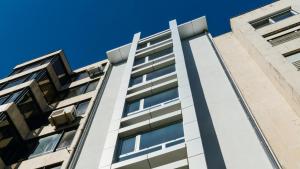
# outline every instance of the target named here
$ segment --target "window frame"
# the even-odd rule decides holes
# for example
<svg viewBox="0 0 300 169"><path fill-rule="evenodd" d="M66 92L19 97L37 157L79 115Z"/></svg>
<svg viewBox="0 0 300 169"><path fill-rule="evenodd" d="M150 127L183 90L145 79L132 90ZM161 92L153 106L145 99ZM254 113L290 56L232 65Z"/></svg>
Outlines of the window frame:
<svg viewBox="0 0 300 169"><path fill-rule="evenodd" d="M185 142L185 137L182 120L180 120L167 124L168 125L163 125L147 131L141 132L137 134L130 136L118 139L116 161L118 162L126 160L140 156L146 154L161 150L163 150L169 147ZM142 135L149 134L149 133L157 131L161 129L165 129L171 126L176 126L174 125L178 125L181 127L182 131L182 136L179 137L168 141L157 144L152 145L148 147L142 148L141 149L142 141ZM133 139L134 141L133 146L133 150L123 154L120 154L123 152L121 152L123 148L123 142L126 140L130 140L128 139ZM123 160L119 158L126 158ZM156 149L159 148L160 146L160 149ZM132 156L133 154L133 157L129 157Z"/></svg>

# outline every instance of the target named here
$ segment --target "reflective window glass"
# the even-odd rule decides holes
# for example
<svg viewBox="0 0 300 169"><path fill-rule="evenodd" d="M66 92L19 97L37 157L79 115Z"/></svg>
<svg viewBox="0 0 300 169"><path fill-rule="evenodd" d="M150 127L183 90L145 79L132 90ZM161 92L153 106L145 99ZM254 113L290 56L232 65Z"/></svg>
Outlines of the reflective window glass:
<svg viewBox="0 0 300 169"><path fill-rule="evenodd" d="M171 73L175 71L175 65L172 65L165 67L149 73L146 75L146 80L148 80L146 81L151 80L158 77Z"/></svg>
<svg viewBox="0 0 300 169"><path fill-rule="evenodd" d="M76 115L78 116L82 115L86 113L86 110L89 104L89 100L82 102L77 105L76 110Z"/></svg>
<svg viewBox="0 0 300 169"><path fill-rule="evenodd" d="M170 47L162 50L149 55L147 56L149 56L148 60L150 61L158 58L164 56L173 52L173 47Z"/></svg>
<svg viewBox="0 0 300 169"><path fill-rule="evenodd" d="M274 16L270 18L272 19L272 20L276 22L283 20L292 16L295 15L291 10L287 10L289 11L286 11L277 15Z"/></svg>
<svg viewBox="0 0 300 169"><path fill-rule="evenodd" d="M126 154L130 152L133 152L135 147L135 137L131 137L133 138L127 138L120 141L120 152L121 156L122 154Z"/></svg>
<svg viewBox="0 0 300 169"><path fill-rule="evenodd" d="M87 86L87 84L86 84L79 86L69 89L68 93L66 97L67 98L69 98L83 94Z"/></svg>
<svg viewBox="0 0 300 169"><path fill-rule="evenodd" d="M130 80L129 87L131 87L137 84L142 83L143 79L143 76L138 76L136 77L132 77Z"/></svg>
<svg viewBox="0 0 300 169"><path fill-rule="evenodd" d="M64 147L69 147L71 144L76 133L76 130L70 130L72 131L68 131L64 133L57 147L57 149L66 148Z"/></svg>
<svg viewBox="0 0 300 169"><path fill-rule="evenodd" d="M52 65L53 65L53 68L55 72L58 77L61 84L64 85L67 83L68 83L69 79L69 75L68 75L65 67L63 63L59 57L56 57Z"/></svg>
<svg viewBox="0 0 300 169"><path fill-rule="evenodd" d="M28 76L23 76L21 77L16 79L8 82L3 86L5 87L2 87L2 90L12 87L13 87L20 84L24 82Z"/></svg>
<svg viewBox="0 0 300 169"><path fill-rule="evenodd" d="M85 92L86 93L93 91L96 89L98 83L98 79L97 81L90 82Z"/></svg>
<svg viewBox="0 0 300 169"><path fill-rule="evenodd" d="M142 149L147 148L152 146L157 145L173 140L180 138L184 136L183 131L182 123L177 123L172 125L145 133L141 135L140 145L140 149Z"/></svg>
<svg viewBox="0 0 300 169"><path fill-rule="evenodd" d="M127 102L125 106L125 115L126 115L131 112L133 112L139 110L140 102L140 100L138 100L131 102Z"/></svg>
<svg viewBox="0 0 300 169"><path fill-rule="evenodd" d="M54 150L58 142L61 135L62 134L55 134L47 137L41 138L40 138L37 143L37 145L33 152L30 156L31 157L32 157L49 152L55 151Z"/></svg>
<svg viewBox="0 0 300 169"><path fill-rule="evenodd" d="M139 65L145 62L145 57L143 57L141 58L135 59L134 64L134 66Z"/></svg>
<svg viewBox="0 0 300 169"><path fill-rule="evenodd" d="M88 73L85 71L77 73L76 73L73 79L73 81L75 81L83 79L87 77L89 77Z"/></svg>
<svg viewBox="0 0 300 169"><path fill-rule="evenodd" d="M144 101L144 108L146 108L162 103L167 101L170 100L174 99L178 97L178 92L177 88L175 88L165 91L162 92L145 98Z"/></svg>

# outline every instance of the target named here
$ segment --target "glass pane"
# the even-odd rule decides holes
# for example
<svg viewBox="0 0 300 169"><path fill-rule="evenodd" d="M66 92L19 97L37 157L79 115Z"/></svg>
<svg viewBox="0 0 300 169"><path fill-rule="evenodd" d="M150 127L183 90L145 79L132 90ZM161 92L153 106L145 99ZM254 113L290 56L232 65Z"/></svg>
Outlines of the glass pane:
<svg viewBox="0 0 300 169"><path fill-rule="evenodd" d="M120 141L120 155L130 153L128 152L133 152L135 147L135 137L130 138L124 139Z"/></svg>
<svg viewBox="0 0 300 169"><path fill-rule="evenodd" d="M85 84L80 86L79 86L69 89L68 93L66 97L67 98L69 98L83 94L85 89L86 89L87 84Z"/></svg>
<svg viewBox="0 0 300 169"><path fill-rule="evenodd" d="M49 76L48 77L48 73L45 72L45 74L38 81L39 86L44 96L47 101L47 103L51 103L55 98L57 94L56 89L52 83Z"/></svg>
<svg viewBox="0 0 300 169"><path fill-rule="evenodd" d="M251 24L255 29L258 29L271 24L269 20L269 18L268 18L266 19L265 19L255 22Z"/></svg>
<svg viewBox="0 0 300 169"><path fill-rule="evenodd" d="M164 35L156 39L150 41L151 46L152 45L163 41L171 38L171 34L166 34L168 35Z"/></svg>
<svg viewBox="0 0 300 169"><path fill-rule="evenodd" d="M98 82L99 81L92 81L94 82L90 82L88 86L88 88L87 88L85 93L87 93L95 90L97 86Z"/></svg>
<svg viewBox="0 0 300 169"><path fill-rule="evenodd" d="M8 82L3 86L5 87L2 87L2 90L12 87L13 87L20 84L24 82L27 77L28 76L23 76L21 77L16 79Z"/></svg>
<svg viewBox="0 0 300 169"><path fill-rule="evenodd" d="M165 67L155 71L151 72L146 75L146 80L148 80L146 81L151 80L158 77L171 73L175 71L175 65L170 65L172 66Z"/></svg>
<svg viewBox="0 0 300 169"><path fill-rule="evenodd" d="M23 91L24 90L19 90L21 91L18 91L10 95L9 99L4 103L7 103L14 102L20 95Z"/></svg>
<svg viewBox="0 0 300 169"><path fill-rule="evenodd" d="M10 95L7 95L0 97L0 105L2 105L7 99Z"/></svg>
<svg viewBox="0 0 300 169"><path fill-rule="evenodd" d="M76 110L76 115L78 116L82 115L86 113L86 110L89 104L89 100L87 101L85 101L78 104Z"/></svg>
<svg viewBox="0 0 300 169"><path fill-rule="evenodd" d="M137 47L137 50L147 47L147 43L139 43Z"/></svg>
<svg viewBox="0 0 300 169"><path fill-rule="evenodd" d="M182 123L180 122L166 127L155 130L142 134L141 137L140 149L142 149L147 148L152 146L161 144L175 139L180 138L184 136L183 131Z"/></svg>
<svg viewBox="0 0 300 169"><path fill-rule="evenodd" d="M171 48L167 48L162 50L149 55L148 54L149 58L148 60L150 60L148 61L156 59L160 57L164 56L173 52L173 47L169 47Z"/></svg>
<svg viewBox="0 0 300 169"><path fill-rule="evenodd" d="M70 146L74 137L76 133L76 130L70 130L72 131L68 131L64 133L62 138L61 141L60 141L58 146L57 149L68 147Z"/></svg>
<svg viewBox="0 0 300 169"><path fill-rule="evenodd" d="M141 64L145 62L145 57L143 57L141 58L135 59L134 64L134 66Z"/></svg>
<svg viewBox="0 0 300 169"><path fill-rule="evenodd" d="M88 74L88 73L84 71L85 72L80 72L76 74L73 80L74 81L80 80L90 76Z"/></svg>
<svg viewBox="0 0 300 169"><path fill-rule="evenodd" d="M137 77L132 77L130 80L129 87L133 86L137 84L142 83L143 79L143 76L139 76Z"/></svg>
<svg viewBox="0 0 300 169"><path fill-rule="evenodd" d="M42 138L38 140L38 144L31 155L29 156L31 157L36 156L40 154L47 153L45 152L50 152L54 151L55 148L58 142L61 135L62 134L56 134L46 137Z"/></svg>
<svg viewBox="0 0 300 169"><path fill-rule="evenodd" d="M275 16L274 16L270 18L276 22L283 20L290 17L294 15L294 12L293 14L290 10L285 12L284 12Z"/></svg>
<svg viewBox="0 0 300 169"><path fill-rule="evenodd" d="M171 100L178 97L178 92L177 88L175 88L170 90L164 91L155 95L150 96L144 99L144 108L150 107L167 101L170 100Z"/></svg>
<svg viewBox="0 0 300 169"><path fill-rule="evenodd" d="M125 115L126 115L131 112L133 112L139 110L140 104L140 100L138 100L131 102L127 102L125 106Z"/></svg>

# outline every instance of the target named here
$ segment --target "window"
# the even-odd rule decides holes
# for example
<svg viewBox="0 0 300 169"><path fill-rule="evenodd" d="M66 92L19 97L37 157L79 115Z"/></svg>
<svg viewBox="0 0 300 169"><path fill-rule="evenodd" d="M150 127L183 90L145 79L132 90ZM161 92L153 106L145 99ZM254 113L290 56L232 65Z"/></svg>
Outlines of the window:
<svg viewBox="0 0 300 169"><path fill-rule="evenodd" d="M70 130L72 131L68 131L64 133L61 139L59 145L58 143L57 149L61 149L63 148L70 147L71 144L74 137L76 133L76 130Z"/></svg>
<svg viewBox="0 0 300 169"><path fill-rule="evenodd" d="M143 82L143 76L139 76L135 77L132 77L130 80L129 87L131 87L135 85Z"/></svg>
<svg viewBox="0 0 300 169"><path fill-rule="evenodd" d="M30 156L31 157L36 157L36 156L50 152L53 152L56 146L59 141L61 134L56 134L52 135L39 139L36 147L33 152Z"/></svg>
<svg viewBox="0 0 300 169"><path fill-rule="evenodd" d="M298 52L293 52L289 54L284 55L288 62L292 64L296 67L299 72L300 68L300 51L296 51Z"/></svg>
<svg viewBox="0 0 300 169"><path fill-rule="evenodd" d="M159 51L149 54L147 56L140 58L135 59L134 64L134 66L139 65L146 62L151 61L156 59L167 55L173 52L173 47L168 47L170 48L163 49Z"/></svg>
<svg viewBox="0 0 300 169"><path fill-rule="evenodd" d="M124 110L124 115L127 116L133 114L137 111L148 108L154 106L162 104L172 100L178 98L178 90L177 88L173 88L150 96L136 100L128 102L126 102ZM140 103L142 102L143 104Z"/></svg>
<svg viewBox="0 0 300 169"><path fill-rule="evenodd" d="M179 122L174 124L143 133L135 135L134 137L125 138L121 138L119 141L119 146L118 157L117 161L121 161L132 158L142 155L146 154L176 145L184 142L184 134L183 129L182 122Z"/></svg>
<svg viewBox="0 0 300 169"><path fill-rule="evenodd" d="M63 98L65 99L73 97L86 93L93 91L96 89L98 82L98 80L94 80L96 81L93 81L86 83L82 85L71 88L67 91L67 95Z"/></svg>
<svg viewBox="0 0 300 169"><path fill-rule="evenodd" d="M85 71L77 73L76 73L72 79L72 81L76 81L89 77L88 73Z"/></svg>
<svg viewBox="0 0 300 169"><path fill-rule="evenodd" d="M169 65L165 67L164 67L146 74L139 76L135 77L131 77L129 85L129 87L132 87L133 86L141 83L147 81L163 76L170 73L175 72L175 65Z"/></svg>
<svg viewBox="0 0 300 169"><path fill-rule="evenodd" d="M276 46L287 42L290 41L291 41L300 37L300 29L293 31L288 33L274 38L267 41L273 46Z"/></svg>
<svg viewBox="0 0 300 169"><path fill-rule="evenodd" d="M175 72L175 65L169 65L171 66L164 67L155 71L151 72L146 75L146 79L147 81L150 80L154 79L161 76L174 72Z"/></svg>
<svg viewBox="0 0 300 169"><path fill-rule="evenodd" d="M96 89L98 82L99 81L94 81L90 82L85 92L86 93L93 91Z"/></svg>
<svg viewBox="0 0 300 169"><path fill-rule="evenodd" d="M76 133L76 129L72 129L74 130L65 131L61 131L63 132L53 134L45 137L40 138L37 140L33 140L32 143L36 145L33 151L30 155L29 158L32 158L46 153L53 152L56 150L59 150L70 146Z"/></svg>
<svg viewBox="0 0 300 169"><path fill-rule="evenodd" d="M8 88L13 87L20 84L24 82L28 76L25 76L18 78L14 80L8 82L3 86L1 90L3 90Z"/></svg>
<svg viewBox="0 0 300 169"><path fill-rule="evenodd" d="M268 17L266 17L257 21L251 22L250 24L256 29L258 29L266 26L280 21L288 18L297 14L298 13L292 10L293 9L288 9L288 10L281 12L278 13L270 16Z"/></svg>
<svg viewBox="0 0 300 169"><path fill-rule="evenodd" d="M139 43L137 47L137 50L142 49L147 47L161 42L167 40L171 38L171 34L169 33L167 33L167 34L156 37L145 42Z"/></svg>
<svg viewBox="0 0 300 169"><path fill-rule="evenodd" d="M76 115L79 116L85 114L90 101L91 100L86 100L88 101L84 101L78 104L77 103L76 110Z"/></svg>
<svg viewBox="0 0 300 169"><path fill-rule="evenodd" d="M144 108L152 107L152 106L165 102L169 100L171 100L178 97L178 92L177 88L173 88L175 89L168 90L151 96L145 98L144 101Z"/></svg>
<svg viewBox="0 0 300 169"><path fill-rule="evenodd" d="M52 164L44 167L38 168L39 169L60 169L62 165L62 161L61 163Z"/></svg>

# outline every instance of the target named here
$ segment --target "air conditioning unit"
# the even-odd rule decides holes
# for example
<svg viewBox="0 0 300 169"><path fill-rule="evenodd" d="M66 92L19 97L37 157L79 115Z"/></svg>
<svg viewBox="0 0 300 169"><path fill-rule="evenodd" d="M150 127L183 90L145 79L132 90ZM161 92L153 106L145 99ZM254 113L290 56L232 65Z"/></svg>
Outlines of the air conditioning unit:
<svg viewBox="0 0 300 169"><path fill-rule="evenodd" d="M101 75L102 73L103 75L104 70L103 66L99 65L101 66L91 67L87 69L87 73L88 73L90 78L94 78Z"/></svg>
<svg viewBox="0 0 300 169"><path fill-rule="evenodd" d="M57 110L53 111L49 117L48 119L51 125L57 127L66 124L68 124L74 121L75 119L75 115L76 109L74 105Z"/></svg>

